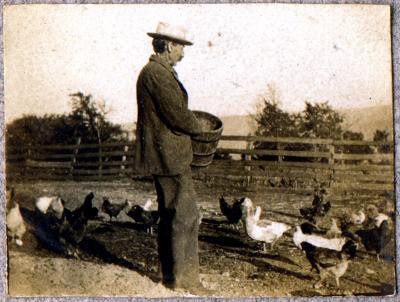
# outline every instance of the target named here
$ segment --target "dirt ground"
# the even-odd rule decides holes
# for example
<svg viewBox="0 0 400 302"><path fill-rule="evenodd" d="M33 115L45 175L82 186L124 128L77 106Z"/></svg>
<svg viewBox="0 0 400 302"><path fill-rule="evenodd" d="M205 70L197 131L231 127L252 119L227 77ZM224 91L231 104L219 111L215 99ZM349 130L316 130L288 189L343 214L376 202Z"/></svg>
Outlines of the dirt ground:
<svg viewBox="0 0 400 302"><path fill-rule="evenodd" d="M294 227L303 221L299 214L299 207L311 204L313 196L309 194L295 194L248 192L230 188L212 188L196 182L199 205L204 213L199 235L201 281L219 297L262 297L293 296L356 295L389 295L394 293L395 283L394 241L389 242L379 262L374 255L366 253L362 248L341 280L340 288L336 287L333 279L329 279L329 284L317 290L312 286L318 279L316 271L310 272L310 266L303 252L296 248L292 239ZM39 245L33 234L27 232L24 237L24 244L20 247L10 242L8 246L9 260L9 296L108 296L169 297L191 296L190 294L170 290L162 286L159 279L156 245L156 234L149 234L142 225L137 224L124 213L120 213L117 220L110 221L102 212L97 219L90 222L88 234L80 246L80 259L69 259L48 251ZM13 184L21 206L33 209L35 196L58 194L67 202L66 207L73 210L90 191L95 194L94 204L100 209L103 196L108 196L114 203L123 203L126 199L135 204L143 204L147 198L157 199L151 182L30 182ZM247 196L264 210L262 216L277 221L288 223L293 227L275 244L275 250L264 253L261 244L250 239L242 227L235 229L228 225L220 213L218 200L222 193L228 198ZM331 217L338 217L350 209L354 210L369 203L379 203L382 197L356 194L337 196L330 194L328 198L332 204Z"/></svg>

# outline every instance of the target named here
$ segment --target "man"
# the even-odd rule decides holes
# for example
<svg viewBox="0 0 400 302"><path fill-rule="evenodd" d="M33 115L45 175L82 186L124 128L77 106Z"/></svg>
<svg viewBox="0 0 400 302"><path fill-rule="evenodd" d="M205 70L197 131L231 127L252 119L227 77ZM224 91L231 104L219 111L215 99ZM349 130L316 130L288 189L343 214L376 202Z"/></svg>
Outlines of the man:
<svg viewBox="0 0 400 302"><path fill-rule="evenodd" d="M202 288L199 279L198 239L198 224L199 214L196 205L190 166L193 157L191 143L191 137L201 133L202 129L194 114L188 108L188 96L173 67L184 57L184 45L193 45L186 38L186 31L179 27L175 27L165 23L159 23L156 33L147 33L153 40L153 47L155 54L151 56L149 62L142 70L137 81L137 101L138 107L137 130L136 168L143 173L153 175L158 199L158 206L160 217L158 232L158 251L164 285L172 289L180 288L187 289L192 292Z"/></svg>

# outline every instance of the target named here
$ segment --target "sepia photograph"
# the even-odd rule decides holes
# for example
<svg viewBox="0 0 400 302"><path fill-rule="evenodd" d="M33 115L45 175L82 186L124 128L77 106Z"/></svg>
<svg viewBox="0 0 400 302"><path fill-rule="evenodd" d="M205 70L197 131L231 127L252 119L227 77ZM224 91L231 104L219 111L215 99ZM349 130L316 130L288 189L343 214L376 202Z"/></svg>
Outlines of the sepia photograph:
<svg viewBox="0 0 400 302"><path fill-rule="evenodd" d="M247 4L29 4L3 6L4 115L7 251L7 297L138 297L149 298L220 297L225 298L363 296L391 296L396 294L396 231L391 12L390 5L352 4Z"/></svg>

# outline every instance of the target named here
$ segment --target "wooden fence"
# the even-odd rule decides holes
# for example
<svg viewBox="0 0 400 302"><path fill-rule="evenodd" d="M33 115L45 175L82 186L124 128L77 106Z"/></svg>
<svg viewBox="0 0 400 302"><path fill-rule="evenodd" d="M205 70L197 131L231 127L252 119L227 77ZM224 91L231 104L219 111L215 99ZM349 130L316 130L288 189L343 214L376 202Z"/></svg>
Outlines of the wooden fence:
<svg viewBox="0 0 400 302"><path fill-rule="evenodd" d="M246 145L242 148L218 148L213 162L209 167L194 170L195 178L216 185L225 185L230 184L241 187L271 190L295 191L308 190L317 184L324 185L335 190L394 190L394 171L393 144L385 142L351 141L341 141L326 139L311 139L244 136L222 136L220 146L228 145L233 146ZM8 179L25 180L29 179L76 180L112 180L122 178L141 178L147 176L138 174L134 169L134 142L127 143L81 144L79 139L75 145L11 146L6 147L6 171Z"/></svg>

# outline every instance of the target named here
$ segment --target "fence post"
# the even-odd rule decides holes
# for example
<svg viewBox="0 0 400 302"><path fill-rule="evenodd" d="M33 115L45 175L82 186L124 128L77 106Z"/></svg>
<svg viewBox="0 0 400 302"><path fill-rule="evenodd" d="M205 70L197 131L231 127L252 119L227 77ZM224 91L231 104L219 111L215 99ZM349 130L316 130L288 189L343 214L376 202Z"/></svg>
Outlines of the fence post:
<svg viewBox="0 0 400 302"><path fill-rule="evenodd" d="M328 162L331 166L332 165L334 164L334 160L335 148L332 140L331 143L329 145L329 152L330 154Z"/></svg>
<svg viewBox="0 0 400 302"><path fill-rule="evenodd" d="M283 145L279 142L277 142L277 150L280 151L284 150L284 149ZM278 155L278 162L282 162L283 161L283 157L282 155Z"/></svg>
<svg viewBox="0 0 400 302"><path fill-rule="evenodd" d="M102 159L102 144L103 143L99 142L99 157L98 164L99 162L98 171L98 176L101 177L102 175L103 162Z"/></svg>
<svg viewBox="0 0 400 302"><path fill-rule="evenodd" d="M248 176L247 174L246 177L245 183L246 187L250 186L251 180L251 176L250 174L251 170L251 166L246 166L245 164L244 170L248 172ZM252 141L247 141L246 150L253 150L254 148L254 142ZM248 161L250 161L252 156L250 155L252 154L246 154L245 156L245 160Z"/></svg>
<svg viewBox="0 0 400 302"><path fill-rule="evenodd" d="M78 155L80 145L81 143L81 137L78 137L76 141L75 148L73 150L73 154L71 160L70 175L73 175L74 167L76 163L77 153Z"/></svg>
<svg viewBox="0 0 400 302"><path fill-rule="evenodd" d="M328 163L330 166L330 172L329 183L329 187L331 187L332 179L333 181L333 176L335 172L334 168L335 160L334 161L335 149L334 142L332 139L329 145L329 151L330 155L329 158Z"/></svg>
<svg viewBox="0 0 400 302"><path fill-rule="evenodd" d="M123 149L123 153L124 151L122 158L122 163L120 167L121 170L124 170L125 168L125 164L124 164L126 161L127 156L126 155L129 149L129 146L127 145L125 145Z"/></svg>
<svg viewBox="0 0 400 302"><path fill-rule="evenodd" d="M23 173L22 173L24 177L27 177L30 172L29 166L28 163L29 161L32 157L32 148L31 150L32 145L33 144L29 143L28 144L26 155L25 162L25 167Z"/></svg>

